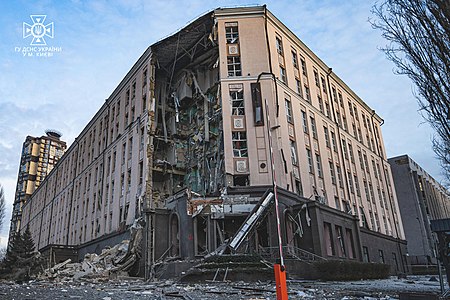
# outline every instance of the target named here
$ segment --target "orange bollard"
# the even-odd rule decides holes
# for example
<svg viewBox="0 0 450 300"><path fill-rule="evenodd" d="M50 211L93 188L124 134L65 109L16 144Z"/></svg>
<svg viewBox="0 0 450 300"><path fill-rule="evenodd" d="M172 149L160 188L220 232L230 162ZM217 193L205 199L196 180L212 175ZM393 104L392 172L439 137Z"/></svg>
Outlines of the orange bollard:
<svg viewBox="0 0 450 300"><path fill-rule="evenodd" d="M280 264L274 264L274 268L276 284L276 288L277 300L287 300L288 298L287 286L286 279L286 273L284 268L283 267L282 269Z"/></svg>

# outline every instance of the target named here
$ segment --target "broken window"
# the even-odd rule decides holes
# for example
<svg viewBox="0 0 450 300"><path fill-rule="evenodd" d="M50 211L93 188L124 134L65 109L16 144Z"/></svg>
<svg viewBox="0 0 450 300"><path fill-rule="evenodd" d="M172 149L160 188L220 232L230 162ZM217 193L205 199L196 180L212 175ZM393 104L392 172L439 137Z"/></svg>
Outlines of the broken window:
<svg viewBox="0 0 450 300"><path fill-rule="evenodd" d="M234 44L238 42L239 38L238 28L238 24L237 22L234 22L230 23L225 23L226 38L227 44Z"/></svg>
<svg viewBox="0 0 450 300"><path fill-rule="evenodd" d="M234 176L233 177L233 185L236 186L249 186L249 176L247 175L236 175Z"/></svg>
<svg viewBox="0 0 450 300"><path fill-rule="evenodd" d="M244 132L232 132L232 133L233 153L234 157L248 157L247 144L246 133Z"/></svg>
<svg viewBox="0 0 450 300"><path fill-rule="evenodd" d="M291 156L292 163L293 165L297 165L298 163L297 155L296 142L291 140L290 139Z"/></svg>
<svg viewBox="0 0 450 300"><path fill-rule="evenodd" d="M238 91L230 91L230 96L232 104L232 115L245 115L244 101L243 96L243 90L241 89Z"/></svg>
<svg viewBox="0 0 450 300"><path fill-rule="evenodd" d="M290 123L293 123L293 119L292 112L291 102L287 99L285 99L285 105L287 121Z"/></svg>
<svg viewBox="0 0 450 300"><path fill-rule="evenodd" d="M342 228L341 226L337 226L336 224L335 228L337 237L338 248L337 246L338 251L338 255L341 257L346 257L346 250L345 246L343 233Z"/></svg>
<svg viewBox="0 0 450 300"><path fill-rule="evenodd" d="M324 233L325 243L326 253L328 256L332 256L335 255L335 251L334 246L332 242L333 241L331 228L331 224L326 222L324 222Z"/></svg>
<svg viewBox="0 0 450 300"><path fill-rule="evenodd" d="M228 72L228 76L232 77L237 76L242 76L241 65L240 57L238 56L228 56L227 59Z"/></svg>
<svg viewBox="0 0 450 300"><path fill-rule="evenodd" d="M303 129L304 133L309 133L307 119L306 113L305 111L301 111L302 115L302 119L303 123L302 121Z"/></svg>
<svg viewBox="0 0 450 300"><path fill-rule="evenodd" d="M264 125L263 111L262 106L262 97L261 92L260 83L251 83L252 100L253 106L254 120L255 126L259 126Z"/></svg>

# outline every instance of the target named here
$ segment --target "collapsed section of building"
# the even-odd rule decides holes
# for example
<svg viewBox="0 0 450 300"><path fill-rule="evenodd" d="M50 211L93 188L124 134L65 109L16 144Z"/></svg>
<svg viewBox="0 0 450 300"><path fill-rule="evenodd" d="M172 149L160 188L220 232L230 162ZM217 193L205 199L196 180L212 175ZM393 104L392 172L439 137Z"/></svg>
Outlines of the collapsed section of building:
<svg viewBox="0 0 450 300"><path fill-rule="evenodd" d="M347 86L343 81L264 6L254 7L217 9L202 16L174 34L150 46L138 60L23 208L21 228L29 226L38 248L50 253L54 264L63 261L57 254L62 249L75 247L80 258L87 253L99 253L106 246L116 244L129 235L127 229L139 216L145 219L143 258L146 277L156 275L155 264L168 259L186 260L213 254L251 252L273 257L278 241L271 195L275 179L279 192L282 239L291 260L333 258L391 264L392 272L406 272L406 244L389 165L387 161L380 129L383 120ZM272 160L269 144L273 146Z"/></svg>

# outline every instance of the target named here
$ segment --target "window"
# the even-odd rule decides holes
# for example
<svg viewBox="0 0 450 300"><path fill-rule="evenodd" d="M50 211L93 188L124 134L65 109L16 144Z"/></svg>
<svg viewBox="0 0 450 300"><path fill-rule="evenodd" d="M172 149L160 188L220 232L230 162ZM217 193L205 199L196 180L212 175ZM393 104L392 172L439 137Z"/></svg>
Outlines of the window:
<svg viewBox="0 0 450 300"><path fill-rule="evenodd" d="M311 129L313 137L313 138L317 139L318 135L317 137L317 132L316 125L314 117L311 116L310 119L311 125Z"/></svg>
<svg viewBox="0 0 450 300"><path fill-rule="evenodd" d="M323 101L321 97L319 96L317 97L318 101L319 109L321 113L324 113Z"/></svg>
<svg viewBox="0 0 450 300"><path fill-rule="evenodd" d="M350 172L347 172L348 179L350 192L353 194L354 193L353 180Z"/></svg>
<svg viewBox="0 0 450 300"><path fill-rule="evenodd" d="M228 58L227 56L228 75L229 76L233 77L236 76L242 76L241 65L240 57L238 56L229 56Z"/></svg>
<svg viewBox="0 0 450 300"><path fill-rule="evenodd" d="M378 250L379 256L379 262L381 263L385 263L384 255L383 250L379 249L381 250Z"/></svg>
<svg viewBox="0 0 450 300"><path fill-rule="evenodd" d="M344 106L342 94L341 92L338 92L339 103L342 108L344 108Z"/></svg>
<svg viewBox="0 0 450 300"><path fill-rule="evenodd" d="M300 80L296 78L295 80L296 82L297 93L301 96L303 97L302 89L302 85Z"/></svg>
<svg viewBox="0 0 450 300"><path fill-rule="evenodd" d="M307 120L307 116L305 111L301 111L302 115L302 121L303 129L304 133L309 133Z"/></svg>
<svg viewBox="0 0 450 300"><path fill-rule="evenodd" d="M325 101L325 106L326 116L331 119L330 105L329 105L328 101Z"/></svg>
<svg viewBox="0 0 450 300"><path fill-rule="evenodd" d="M230 91L230 97L232 104L232 115L245 115L243 93L242 89L238 91Z"/></svg>
<svg viewBox="0 0 450 300"><path fill-rule="evenodd" d="M350 113L350 115L354 116L352 115L354 115L353 112L353 107L350 101L348 101L348 105Z"/></svg>
<svg viewBox="0 0 450 300"><path fill-rule="evenodd" d="M259 126L264 125L264 121L263 114L262 104L261 87L259 82L257 83L251 83L252 104L253 107L254 121L255 126Z"/></svg>
<svg viewBox="0 0 450 300"><path fill-rule="evenodd" d="M347 122L345 114L343 114L342 119L343 123L343 127L345 131L349 131L348 130Z"/></svg>
<svg viewBox="0 0 450 300"><path fill-rule="evenodd" d="M321 77L322 89L325 94L327 93L325 78L322 76Z"/></svg>
<svg viewBox="0 0 450 300"><path fill-rule="evenodd" d="M367 262L366 263L370 262L369 255L368 247L364 246L363 247L363 262Z"/></svg>
<svg viewBox="0 0 450 300"><path fill-rule="evenodd" d="M309 87L305 85L304 87L305 89L305 96L307 101L311 102L311 97Z"/></svg>
<svg viewBox="0 0 450 300"><path fill-rule="evenodd" d="M306 62L305 62L304 58L302 58L300 59L302 68L302 74L305 76L307 76Z"/></svg>
<svg viewBox="0 0 450 300"><path fill-rule="evenodd" d="M122 166L125 162L126 152L126 143L124 143L122 147Z"/></svg>
<svg viewBox="0 0 450 300"><path fill-rule="evenodd" d="M291 51L292 55L292 61L294 68L298 69L299 68L297 54L294 50Z"/></svg>
<svg viewBox="0 0 450 300"><path fill-rule="evenodd" d="M280 66L280 80L285 83L287 83L286 78L286 71L284 67Z"/></svg>
<svg viewBox="0 0 450 300"><path fill-rule="evenodd" d="M335 207L337 210L341 210L341 207L339 198L336 196L335 197Z"/></svg>
<svg viewBox="0 0 450 300"><path fill-rule="evenodd" d="M348 159L348 155L347 148L346 144L345 139L342 139L342 148L345 159Z"/></svg>
<svg viewBox="0 0 450 300"><path fill-rule="evenodd" d="M298 165L297 152L296 145L295 141L290 140L291 156L291 160L293 165Z"/></svg>
<svg viewBox="0 0 450 300"><path fill-rule="evenodd" d="M336 166L336 170L339 183L339 185L342 189L343 185L342 177L341 168L339 166Z"/></svg>
<svg viewBox="0 0 450 300"><path fill-rule="evenodd" d="M338 101L337 98L336 90L334 86L332 88L332 96L334 101L337 102Z"/></svg>
<svg viewBox="0 0 450 300"><path fill-rule="evenodd" d="M247 148L247 144L246 133L244 132L232 132L232 133L233 153L234 157L247 157L248 155Z"/></svg>
<svg viewBox="0 0 450 300"><path fill-rule="evenodd" d="M287 99L285 99L285 105L287 121L291 123L293 123L292 110L291 106L291 102Z"/></svg>
<svg viewBox="0 0 450 300"><path fill-rule="evenodd" d="M316 154L316 159L317 169L317 173L320 178L323 178L322 167L321 162L320 155Z"/></svg>
<svg viewBox="0 0 450 300"><path fill-rule="evenodd" d="M129 161L132 157L133 140L133 139L134 138L130 138L128 142L128 159Z"/></svg>
<svg viewBox="0 0 450 300"><path fill-rule="evenodd" d="M336 185L336 180L334 168L334 164L331 162L329 162L329 166L330 170L331 180L333 185Z"/></svg>
<svg viewBox="0 0 450 300"><path fill-rule="evenodd" d="M314 77L316 86L320 88L319 76L317 70L313 70L314 74Z"/></svg>
<svg viewBox="0 0 450 300"><path fill-rule="evenodd" d="M282 55L283 57L283 48L281 38L277 37L276 38L276 47L278 54Z"/></svg>
<svg viewBox="0 0 450 300"><path fill-rule="evenodd" d="M311 151L310 149L306 149L308 162L309 168L309 172L313 174L314 172L313 160L312 156Z"/></svg>
<svg viewBox="0 0 450 300"><path fill-rule="evenodd" d="M348 144L349 156L352 163L354 163L355 162L354 157L352 145L349 143Z"/></svg>
<svg viewBox="0 0 450 300"><path fill-rule="evenodd" d="M337 152L337 147L335 133L332 131L330 131L331 135L331 139L334 152Z"/></svg>
<svg viewBox="0 0 450 300"><path fill-rule="evenodd" d="M326 145L329 149L330 148L330 144L329 135L328 128L324 126L323 128L324 132L324 134Z"/></svg>
<svg viewBox="0 0 450 300"><path fill-rule="evenodd" d="M227 44L232 44L237 43L239 38L238 29L238 24L236 23L225 23L226 37Z"/></svg>
<svg viewBox="0 0 450 300"><path fill-rule="evenodd" d="M355 174L354 176L354 182L357 195L357 196L361 196L359 185L357 176Z"/></svg>

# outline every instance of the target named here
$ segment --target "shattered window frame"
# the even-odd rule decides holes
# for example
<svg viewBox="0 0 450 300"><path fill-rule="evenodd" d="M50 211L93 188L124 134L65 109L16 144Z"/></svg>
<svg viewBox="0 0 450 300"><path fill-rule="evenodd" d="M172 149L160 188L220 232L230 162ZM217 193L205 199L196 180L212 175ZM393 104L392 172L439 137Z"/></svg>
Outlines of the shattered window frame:
<svg viewBox="0 0 450 300"><path fill-rule="evenodd" d="M225 23L225 32L226 40L227 44L235 44L239 42L239 35L238 28L238 24L237 22L233 22L231 23Z"/></svg>
<svg viewBox="0 0 450 300"><path fill-rule="evenodd" d="M228 56L227 58L228 76L231 77L242 76L241 62L239 56Z"/></svg>
<svg viewBox="0 0 450 300"><path fill-rule="evenodd" d="M233 131L232 134L233 155L235 157L248 157L248 153L247 142L246 132L238 131Z"/></svg>
<svg viewBox="0 0 450 300"><path fill-rule="evenodd" d="M232 105L232 115L245 115L245 108L244 103L243 90L241 89L237 91L231 91L229 92Z"/></svg>

